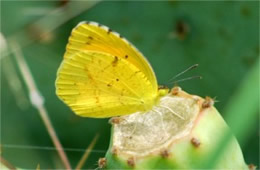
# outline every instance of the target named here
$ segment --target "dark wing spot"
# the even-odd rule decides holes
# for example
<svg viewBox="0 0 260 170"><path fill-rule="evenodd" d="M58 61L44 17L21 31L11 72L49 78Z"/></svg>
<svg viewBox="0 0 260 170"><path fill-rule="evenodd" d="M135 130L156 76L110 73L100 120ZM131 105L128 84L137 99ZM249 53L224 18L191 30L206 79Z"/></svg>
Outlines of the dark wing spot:
<svg viewBox="0 0 260 170"><path fill-rule="evenodd" d="M96 96L96 103L97 103L101 102L99 101L99 97Z"/></svg>
<svg viewBox="0 0 260 170"><path fill-rule="evenodd" d="M114 67L117 65L118 61L118 57L116 55L112 63L113 68Z"/></svg>
<svg viewBox="0 0 260 170"><path fill-rule="evenodd" d="M119 81L118 77L116 80L117 81Z"/></svg>
<svg viewBox="0 0 260 170"><path fill-rule="evenodd" d="M129 58L128 57L128 55L125 55L125 59Z"/></svg>
<svg viewBox="0 0 260 170"><path fill-rule="evenodd" d="M86 45L90 45L90 42L86 42Z"/></svg>
<svg viewBox="0 0 260 170"><path fill-rule="evenodd" d="M107 84L108 87L111 87L111 84Z"/></svg>
<svg viewBox="0 0 260 170"><path fill-rule="evenodd" d="M92 36L88 36L88 39L93 40L93 37Z"/></svg>
<svg viewBox="0 0 260 170"><path fill-rule="evenodd" d="M109 28L108 27L108 33L107 31L108 34L113 31Z"/></svg>
<svg viewBox="0 0 260 170"><path fill-rule="evenodd" d="M131 157L127 160L127 164L131 167L134 167L136 163L135 164L135 159L132 157Z"/></svg>
<svg viewBox="0 0 260 170"><path fill-rule="evenodd" d="M89 73L88 72L88 77L90 80L94 80L91 74Z"/></svg>

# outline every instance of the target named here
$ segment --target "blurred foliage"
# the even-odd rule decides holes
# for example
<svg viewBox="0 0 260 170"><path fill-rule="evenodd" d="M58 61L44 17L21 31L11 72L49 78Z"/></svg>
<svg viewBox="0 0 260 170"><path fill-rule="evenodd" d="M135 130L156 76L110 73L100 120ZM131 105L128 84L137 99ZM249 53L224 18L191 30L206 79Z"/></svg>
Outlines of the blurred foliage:
<svg viewBox="0 0 260 170"><path fill-rule="evenodd" d="M218 102L216 106L221 113L230 102L235 91L254 63L258 62L259 54L259 2L248 1L208 2L183 2L179 1L159 2L100 2L88 10L87 1L82 6L87 8L78 15L73 17L50 32L47 32L47 38L39 40L37 36L46 28L32 25L56 8L63 7L65 11L61 16L68 19L72 11L76 11L78 9L69 7L81 2L79 1L68 2L64 1L1 1L1 32L7 39L12 38L16 39L21 46L25 57L40 91L44 97L47 110L61 142L65 148L79 148L75 151L66 150L67 154L73 167L77 165L85 149L98 132L100 137L84 168L96 168L98 157L103 157L109 144L110 126L107 119L92 119L77 117L55 95L54 82L56 78L56 72L62 59L70 32L79 22L85 20L97 22L108 26L125 37L137 47L148 59L153 67L158 79L159 84L164 84L172 77L189 66L196 63L200 65L196 71L186 73L186 77L199 74L203 79L184 82L180 84L182 88L190 93L205 96L217 97ZM13 56L1 56L1 142L2 156L14 165L23 168L35 168L39 163L42 168L54 168L62 167L56 151L45 148L38 149L32 146L53 146L45 128L36 110L29 104L27 89L16 66ZM259 165L259 120L257 117L242 128L251 129L245 140L239 138L242 142L242 148L246 162ZM24 91L17 100L8 82L11 75L4 72L3 65L14 65L22 85L20 90ZM60 18L55 15L49 17L51 21L56 20L59 24ZM18 100L25 100L26 105L22 107L17 104ZM243 100L250 100L250 96L246 96ZM12 145L27 146L31 147L16 147ZM237 105L237 110L245 106ZM259 91L252 94L258 95ZM27 95L22 97L23 93Z"/></svg>

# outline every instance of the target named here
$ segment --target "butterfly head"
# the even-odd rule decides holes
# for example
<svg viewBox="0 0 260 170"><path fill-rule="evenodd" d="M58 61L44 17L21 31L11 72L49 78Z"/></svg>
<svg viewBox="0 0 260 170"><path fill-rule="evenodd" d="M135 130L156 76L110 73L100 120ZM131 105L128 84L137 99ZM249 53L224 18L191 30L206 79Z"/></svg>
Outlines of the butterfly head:
<svg viewBox="0 0 260 170"><path fill-rule="evenodd" d="M167 95L169 92L169 88L168 87L164 85L160 85L158 88L158 95L159 97Z"/></svg>

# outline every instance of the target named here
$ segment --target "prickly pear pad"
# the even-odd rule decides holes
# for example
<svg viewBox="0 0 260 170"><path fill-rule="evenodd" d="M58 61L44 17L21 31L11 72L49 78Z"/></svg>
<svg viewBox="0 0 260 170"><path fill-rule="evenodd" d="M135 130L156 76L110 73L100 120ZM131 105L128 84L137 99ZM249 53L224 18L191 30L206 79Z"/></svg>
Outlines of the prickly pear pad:
<svg viewBox="0 0 260 170"><path fill-rule="evenodd" d="M214 106L214 100L209 97L203 98L189 94L176 87L171 92L168 96L161 98L159 104L146 113L137 113L127 116L114 118L110 121L113 125L110 146L106 154L105 161L107 163L98 165L107 169L133 169L137 170L150 169L197 169L202 168L205 162L214 149L221 138L223 133L230 129ZM233 135L230 143L214 166L217 169L248 169L243 157L243 155L238 143Z"/></svg>
<svg viewBox="0 0 260 170"><path fill-rule="evenodd" d="M142 157L154 153L158 153L162 149L168 147L172 141L183 137L189 134L190 132L196 117L200 110L197 97L184 98L182 97L169 95L161 98L160 103L151 110L149 112L143 113L138 112L134 114L128 116L120 117L123 119L120 124L115 124L113 138L113 146L117 148L117 152L123 153L129 156L131 155L140 156Z"/></svg>

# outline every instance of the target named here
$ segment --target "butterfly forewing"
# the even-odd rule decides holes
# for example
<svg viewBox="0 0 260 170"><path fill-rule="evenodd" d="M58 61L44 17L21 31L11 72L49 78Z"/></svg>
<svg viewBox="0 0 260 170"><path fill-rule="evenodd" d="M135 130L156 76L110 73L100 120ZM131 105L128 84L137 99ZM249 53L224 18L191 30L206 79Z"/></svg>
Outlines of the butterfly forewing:
<svg viewBox="0 0 260 170"><path fill-rule="evenodd" d="M65 58L69 57L69 56L77 51L86 50L107 53L117 57L122 58L126 60L130 63L134 65L141 71L142 71L147 78L151 83L153 87L153 93L156 93L158 88L156 78L154 73L149 63L143 55L130 43L124 38L119 35L118 33L114 32L107 27L101 25L94 22L82 22L76 26L73 30L69 39L69 42L67 46L67 50L65 54Z"/></svg>

